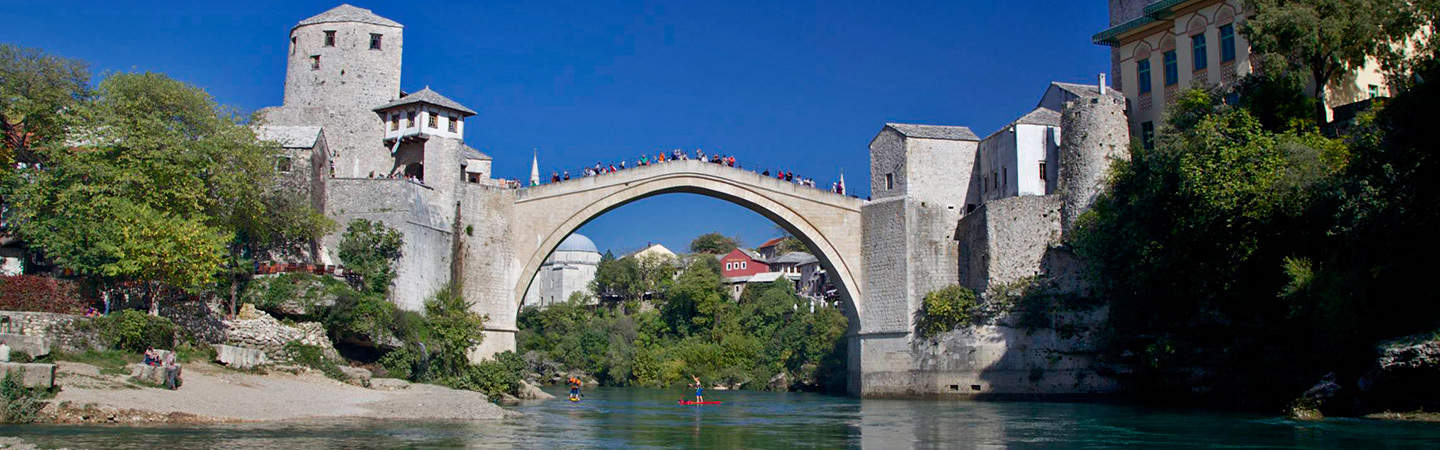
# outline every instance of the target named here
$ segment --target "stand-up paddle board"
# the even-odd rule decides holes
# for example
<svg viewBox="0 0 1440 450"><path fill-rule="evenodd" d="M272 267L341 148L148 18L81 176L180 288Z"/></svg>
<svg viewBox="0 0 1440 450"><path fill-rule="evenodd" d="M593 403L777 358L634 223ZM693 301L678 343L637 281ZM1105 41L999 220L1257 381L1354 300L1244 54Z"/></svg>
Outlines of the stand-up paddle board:
<svg viewBox="0 0 1440 450"><path fill-rule="evenodd" d="M681 400L679 402L680 405L712 405L721 404L724 402L718 401L709 401L701 402Z"/></svg>

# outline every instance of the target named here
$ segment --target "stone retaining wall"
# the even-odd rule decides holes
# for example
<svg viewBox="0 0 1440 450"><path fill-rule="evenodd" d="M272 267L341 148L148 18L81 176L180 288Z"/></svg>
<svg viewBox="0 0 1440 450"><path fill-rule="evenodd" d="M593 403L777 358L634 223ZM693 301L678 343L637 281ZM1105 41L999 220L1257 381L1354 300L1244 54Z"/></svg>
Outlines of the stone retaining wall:
<svg viewBox="0 0 1440 450"><path fill-rule="evenodd" d="M98 340L94 330L78 330L73 324L78 320L89 320L79 315L43 312L0 311L0 333L6 333L40 337L48 341L51 348L67 351L76 351L94 347Z"/></svg>
<svg viewBox="0 0 1440 450"><path fill-rule="evenodd" d="M257 311L247 305L238 318L224 322L227 327L225 341L229 345L260 350L277 360L285 360L290 357L284 349L285 343L298 340L301 344L321 347L331 358L338 358L338 353L329 339L322 324L315 322L304 322L293 325L287 325L261 311Z"/></svg>

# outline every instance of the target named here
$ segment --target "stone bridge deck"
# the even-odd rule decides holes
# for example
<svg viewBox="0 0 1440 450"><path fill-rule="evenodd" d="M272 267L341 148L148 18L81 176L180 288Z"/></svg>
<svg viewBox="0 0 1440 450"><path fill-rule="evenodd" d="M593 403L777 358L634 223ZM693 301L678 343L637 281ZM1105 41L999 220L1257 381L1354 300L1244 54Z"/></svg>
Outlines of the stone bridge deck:
<svg viewBox="0 0 1440 450"><path fill-rule="evenodd" d="M629 168L597 176L579 177L568 180L521 188L517 192L517 204L531 199L568 194L581 190L612 186L618 183L628 183L663 175L688 173L700 176L720 177L763 188L773 192L819 202L824 202L859 211L865 200L828 191L820 188L804 186L799 183L781 180L773 176L764 176L757 172L715 163L704 162L697 160L673 160L667 162Z"/></svg>

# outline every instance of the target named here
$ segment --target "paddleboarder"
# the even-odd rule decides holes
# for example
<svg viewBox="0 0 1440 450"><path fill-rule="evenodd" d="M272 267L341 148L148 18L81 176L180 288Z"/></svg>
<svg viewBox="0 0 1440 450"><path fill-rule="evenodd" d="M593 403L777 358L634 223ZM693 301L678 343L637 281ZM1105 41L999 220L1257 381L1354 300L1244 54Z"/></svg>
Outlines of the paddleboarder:
<svg viewBox="0 0 1440 450"><path fill-rule="evenodd" d="M695 382L691 385L695 390L696 403L703 403L703 386L701 382L698 377L692 374L692 378Z"/></svg>
<svg viewBox="0 0 1440 450"><path fill-rule="evenodd" d="M570 391L569 400L573 402L579 401L580 395L580 389L583 383L577 377L571 376L568 381L570 386Z"/></svg>

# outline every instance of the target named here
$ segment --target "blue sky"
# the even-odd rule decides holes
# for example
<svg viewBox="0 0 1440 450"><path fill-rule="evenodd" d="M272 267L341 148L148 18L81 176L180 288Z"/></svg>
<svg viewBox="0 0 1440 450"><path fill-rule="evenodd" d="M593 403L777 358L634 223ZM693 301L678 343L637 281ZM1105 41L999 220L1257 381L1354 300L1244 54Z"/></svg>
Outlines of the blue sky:
<svg viewBox="0 0 1440 450"><path fill-rule="evenodd" d="M1051 80L1090 83L1109 67L1108 49L1090 43L1089 37L1107 24L1106 1L934 2L475 2L352 2L406 25L402 87L413 92L427 85L479 112L467 121L467 143L493 156L497 177L528 177L531 151L538 148L542 173L680 148L732 154L747 167L786 168L828 186L844 172L850 193L868 195L868 142L885 122L966 125L982 137L1031 109ZM6 26L0 29L0 40L90 62L97 75L120 71L156 71L198 86L244 113L281 103L288 31L296 22L340 4L320 1L184 2L62 1L44 2L0 0ZM680 251L697 234L716 230L752 246L779 233L768 219L729 203L696 195L674 194L639 201L603 215L581 229L603 249L630 250L654 241Z"/></svg>

